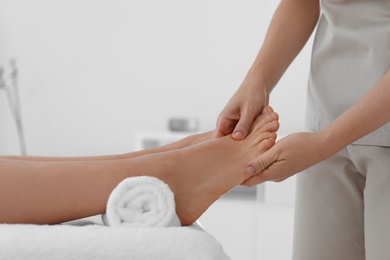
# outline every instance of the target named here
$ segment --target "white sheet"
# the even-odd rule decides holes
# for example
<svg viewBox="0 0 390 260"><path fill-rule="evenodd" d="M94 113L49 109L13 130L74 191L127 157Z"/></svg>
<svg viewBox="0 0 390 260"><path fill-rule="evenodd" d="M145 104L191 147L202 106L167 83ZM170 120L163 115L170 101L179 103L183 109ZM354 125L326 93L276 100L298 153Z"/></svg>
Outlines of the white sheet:
<svg viewBox="0 0 390 260"><path fill-rule="evenodd" d="M211 235L195 226L187 227L152 228L128 228L120 227L116 228L108 227L88 221L79 221L64 225L16 225L0 224L0 260L42 260L46 259L55 260L67 260L78 259L85 260L92 259L96 260L105 259L157 260L222 260L229 259L218 242Z"/></svg>

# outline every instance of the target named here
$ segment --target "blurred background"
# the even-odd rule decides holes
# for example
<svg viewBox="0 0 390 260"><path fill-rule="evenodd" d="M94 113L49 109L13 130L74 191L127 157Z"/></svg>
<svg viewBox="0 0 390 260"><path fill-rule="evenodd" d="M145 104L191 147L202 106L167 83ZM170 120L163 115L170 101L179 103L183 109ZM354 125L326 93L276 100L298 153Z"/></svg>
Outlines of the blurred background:
<svg viewBox="0 0 390 260"><path fill-rule="evenodd" d="M18 111L22 126L26 153L30 155L75 156L123 153L145 148L151 144L158 145L175 140L191 133L170 131L167 124L171 118L194 118L197 123L196 131L209 131L215 127L217 116L243 80L261 45L273 13L279 2L274 0L91 0L0 0L0 65L3 85L15 86L12 75L17 76L17 94L19 109L13 110L5 88L0 89L0 155L17 155L22 153L19 127L13 115ZM216 236L232 259L289 259L291 255L294 194L294 177L280 184L267 183L243 193L229 194L216 203L202 216L201 221L205 229ZM290 67L272 94L270 103L280 115L280 136L304 130L306 90L310 54L308 45Z"/></svg>

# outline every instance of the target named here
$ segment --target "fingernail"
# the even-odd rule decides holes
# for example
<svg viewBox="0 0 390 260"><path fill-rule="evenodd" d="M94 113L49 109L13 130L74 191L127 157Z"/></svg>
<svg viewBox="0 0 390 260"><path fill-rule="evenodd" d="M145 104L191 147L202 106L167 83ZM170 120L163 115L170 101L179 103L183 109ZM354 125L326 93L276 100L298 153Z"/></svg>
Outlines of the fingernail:
<svg viewBox="0 0 390 260"><path fill-rule="evenodd" d="M256 172L254 167L253 166L249 166L246 168L246 172L251 175L254 175L255 173Z"/></svg>
<svg viewBox="0 0 390 260"><path fill-rule="evenodd" d="M265 108L263 108L261 114L265 114L267 111L267 109Z"/></svg>
<svg viewBox="0 0 390 260"><path fill-rule="evenodd" d="M237 138L242 138L243 137L243 133L241 131L237 131L233 133L233 136Z"/></svg>

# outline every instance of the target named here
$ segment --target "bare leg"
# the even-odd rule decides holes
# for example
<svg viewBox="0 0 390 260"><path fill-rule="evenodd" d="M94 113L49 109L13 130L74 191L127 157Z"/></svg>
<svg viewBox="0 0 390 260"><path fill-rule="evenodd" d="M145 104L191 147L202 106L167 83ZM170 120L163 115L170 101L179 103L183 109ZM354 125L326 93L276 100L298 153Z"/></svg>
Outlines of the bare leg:
<svg viewBox="0 0 390 260"><path fill-rule="evenodd" d="M153 153L157 153L162 152L179 149L198 143L208 140L213 139L213 132L204 132L206 133L195 134L184 138L176 142L159 147L129 153L112 155L95 156L71 157L59 157L37 156L0 156L0 160L2 159L15 160L32 161L41 162L49 162L72 161L87 161L104 160L123 159L135 157Z"/></svg>
<svg viewBox="0 0 390 260"><path fill-rule="evenodd" d="M2 196L0 196L0 223L29 223L52 224L104 213L108 197L119 182L128 177L144 175L154 176L166 182L174 192L178 215L183 225L190 225L217 199L231 189L249 177L244 172L244 166L251 159L270 148L274 143L276 136L275 132L278 128L277 115L272 113L258 119L256 126L251 133L245 140L237 141L228 136L203 142L186 148L124 159L81 161L36 162L32 161L8 160L0 160L0 188Z"/></svg>
<svg viewBox="0 0 390 260"><path fill-rule="evenodd" d="M0 160L4 159L17 160L31 161L42 162L49 162L72 161L84 161L107 160L122 159L131 158L144 155L169 151L183 148L205 141L212 139L214 134L213 131L191 135L180 140L176 142L172 143L159 147L129 153L112 155L97 156L69 157L59 157L37 156L0 156ZM273 109L269 106L267 106L267 113L259 117L261 118L273 112Z"/></svg>

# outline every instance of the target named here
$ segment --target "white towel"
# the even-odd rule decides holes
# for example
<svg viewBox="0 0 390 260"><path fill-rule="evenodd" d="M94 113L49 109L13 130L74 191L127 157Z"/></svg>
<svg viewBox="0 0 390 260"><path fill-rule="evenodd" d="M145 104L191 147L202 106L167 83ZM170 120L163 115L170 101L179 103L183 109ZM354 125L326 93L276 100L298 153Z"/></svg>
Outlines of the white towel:
<svg viewBox="0 0 390 260"><path fill-rule="evenodd" d="M122 181L111 193L107 203L106 213L101 216L105 225L113 227L125 226L128 227L163 227L182 226L176 213L174 195L168 185L162 181L154 177L146 176L128 178Z"/></svg>

